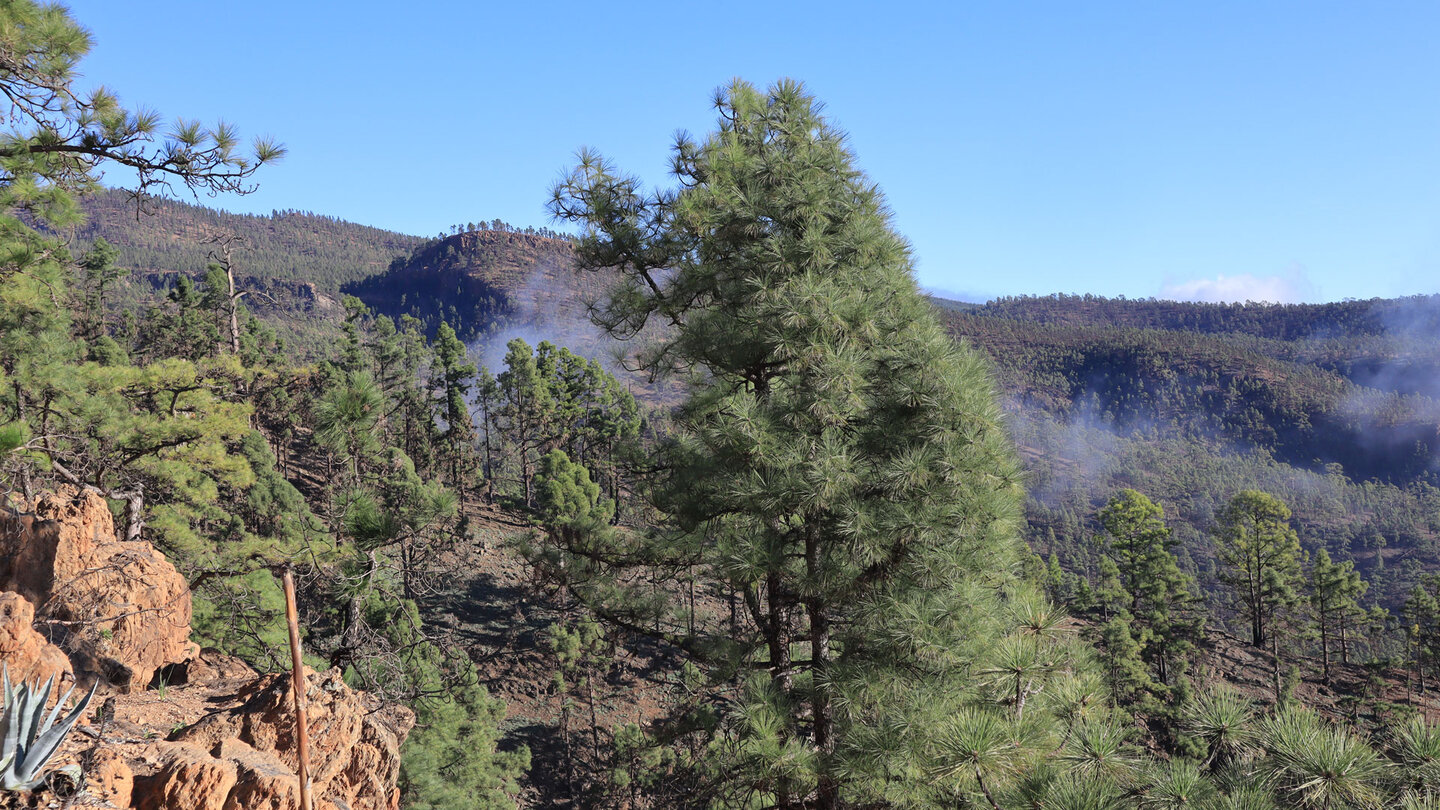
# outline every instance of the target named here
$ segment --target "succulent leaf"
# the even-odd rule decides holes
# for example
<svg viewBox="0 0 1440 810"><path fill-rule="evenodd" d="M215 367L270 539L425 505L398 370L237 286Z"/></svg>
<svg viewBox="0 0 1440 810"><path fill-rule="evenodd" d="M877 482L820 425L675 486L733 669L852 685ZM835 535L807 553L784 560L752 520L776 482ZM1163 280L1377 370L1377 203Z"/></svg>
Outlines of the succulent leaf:
<svg viewBox="0 0 1440 810"><path fill-rule="evenodd" d="M31 791L46 780L45 767L93 699L98 683L62 717L65 707L74 691L73 685L51 707L47 706L55 684L54 676L40 686L34 687L28 682L21 682L17 689L8 678L8 668L4 668L0 675L3 680L4 706L0 716L0 791Z"/></svg>

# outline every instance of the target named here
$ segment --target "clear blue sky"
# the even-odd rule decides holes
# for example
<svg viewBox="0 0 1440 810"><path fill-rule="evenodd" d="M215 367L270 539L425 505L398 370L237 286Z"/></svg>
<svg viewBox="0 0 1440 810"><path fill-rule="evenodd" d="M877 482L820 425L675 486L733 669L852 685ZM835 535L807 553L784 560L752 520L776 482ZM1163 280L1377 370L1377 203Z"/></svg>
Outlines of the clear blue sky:
<svg viewBox="0 0 1440 810"><path fill-rule="evenodd" d="M1165 2L727 3L231 2L79 0L68 5L96 39L81 86L105 83L126 102L211 121L223 115L248 134L273 134L290 148L286 160L261 174L259 194L206 202L237 212L295 208L425 236L457 223L497 217L517 225L551 225L543 208L548 189L581 145L592 146L649 180L661 183L674 130L709 131L711 91L736 75L763 86L784 75L804 80L848 133L861 165L886 192L899 230L913 242L921 284L971 298L1064 291L1111 295L1318 300L1440 292L1440 4L1433 2Z"/></svg>

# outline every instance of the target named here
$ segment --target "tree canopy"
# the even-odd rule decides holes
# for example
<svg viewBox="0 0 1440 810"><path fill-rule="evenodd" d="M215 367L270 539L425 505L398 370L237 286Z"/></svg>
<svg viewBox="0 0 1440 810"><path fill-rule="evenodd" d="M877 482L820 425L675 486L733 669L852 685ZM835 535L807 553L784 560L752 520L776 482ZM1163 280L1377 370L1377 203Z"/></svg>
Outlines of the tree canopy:
<svg viewBox="0 0 1440 810"><path fill-rule="evenodd" d="M643 349L636 359L646 371L691 375L691 396L677 414L678 436L663 449L663 472L653 484L666 526L644 550L651 566L697 569L744 605L727 628L691 622L671 639L709 666L713 677L735 679L744 697L723 719L718 745L727 752L720 792L759 788L775 807L839 807L893 791L931 791L901 753L923 748L929 719L975 695L974 677L991 639L1006 632L1000 607L1016 590L1020 493L1017 468L983 362L945 337L913 280L908 245L891 228L880 192L857 168L841 134L801 85L786 80L762 92L740 81L717 93L718 129L701 142L681 136L672 155L680 189L649 194L592 153L555 189L551 211L584 227L577 249L583 268L618 270L623 280L599 306L596 319L616 337L633 336L655 317L673 326L668 339ZM1022 704L1032 672L1013 691ZM624 610L612 602L599 607L613 617Z"/></svg>

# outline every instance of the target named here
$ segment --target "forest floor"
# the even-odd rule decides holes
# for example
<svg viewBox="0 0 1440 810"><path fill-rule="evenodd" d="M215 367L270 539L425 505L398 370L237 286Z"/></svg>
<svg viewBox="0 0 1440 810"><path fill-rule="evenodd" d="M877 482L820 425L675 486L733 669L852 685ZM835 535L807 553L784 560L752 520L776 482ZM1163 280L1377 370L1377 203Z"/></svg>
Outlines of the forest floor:
<svg viewBox="0 0 1440 810"><path fill-rule="evenodd" d="M533 765L522 781L521 807L596 806L597 793L607 788L595 775L606 773L613 730L631 722L643 727L663 717L675 687L667 678L680 670L680 662L647 638L632 635L608 637L588 671L574 676L567 696L554 683L559 664L550 644L550 629L556 622L579 620L579 610L564 610L554 589L535 578L530 566L513 547L514 541L537 530L521 516L494 507L469 515L477 543L454 552L445 564L455 573L451 589L426 607L426 622L468 650L491 697L505 701L508 713L501 727L500 750L512 750L522 745L529 747Z"/></svg>
<svg viewBox="0 0 1440 810"><path fill-rule="evenodd" d="M613 731L630 722L643 726L663 718L681 692L677 681L682 661L649 639L630 634L608 638L593 668L594 693L580 685L563 694L554 681L559 664L549 642L551 626L565 618L578 621L580 610L564 611L555 590L536 578L530 566L514 548L516 540L537 531L522 515L491 506L469 515L477 543L455 551L445 566L453 572L452 587L426 606L426 622L470 653L491 696L504 701L508 710L501 728L501 750L529 747L533 765L522 781L522 808L620 805L606 800L608 759ZM1420 692L1413 676L1402 669L1340 663L1336 654L1330 684L1321 681L1319 660L1301 659L1295 697L1329 717L1373 729L1415 711L1440 722L1440 689ZM1269 654L1212 626L1195 657L1191 673L1197 685L1225 681L1264 707L1274 702L1273 672ZM715 614L722 607L717 603L701 607Z"/></svg>
<svg viewBox="0 0 1440 810"><path fill-rule="evenodd" d="M1431 722L1440 721L1440 692L1433 684L1422 692L1413 673L1401 668L1361 663L1353 659L1343 664L1338 653L1332 651L1331 678L1327 684L1322 677L1322 665L1318 656L1305 656L1295 663L1301 676L1293 691L1298 701L1333 719L1345 719L1368 730L1391 724L1402 715L1418 712ZM1212 628L1207 631L1207 639L1198 652L1193 668L1197 684L1225 681L1260 705L1275 703L1275 684L1273 664L1269 653L1229 634Z"/></svg>

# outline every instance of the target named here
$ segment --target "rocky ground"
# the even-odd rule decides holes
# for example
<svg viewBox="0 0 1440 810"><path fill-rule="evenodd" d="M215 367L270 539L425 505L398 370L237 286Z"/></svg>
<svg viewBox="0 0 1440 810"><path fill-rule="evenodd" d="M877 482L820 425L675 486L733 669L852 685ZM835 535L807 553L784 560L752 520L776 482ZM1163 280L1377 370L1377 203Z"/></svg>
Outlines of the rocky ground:
<svg viewBox="0 0 1440 810"><path fill-rule="evenodd" d="M147 542L117 542L110 511L98 494L74 490L41 496L32 504L12 503L0 513L0 658L13 679L58 679L62 685L96 686L96 696L53 764L79 763L87 778L82 786L67 784L29 796L4 796L17 806L79 806L160 810L297 810L300 806L291 680L287 674L259 675L238 660L197 648L189 639L191 607L188 586L171 564ZM338 672L306 672L312 783L316 810L397 810L399 750L415 719L406 708L389 707L345 685Z"/></svg>

